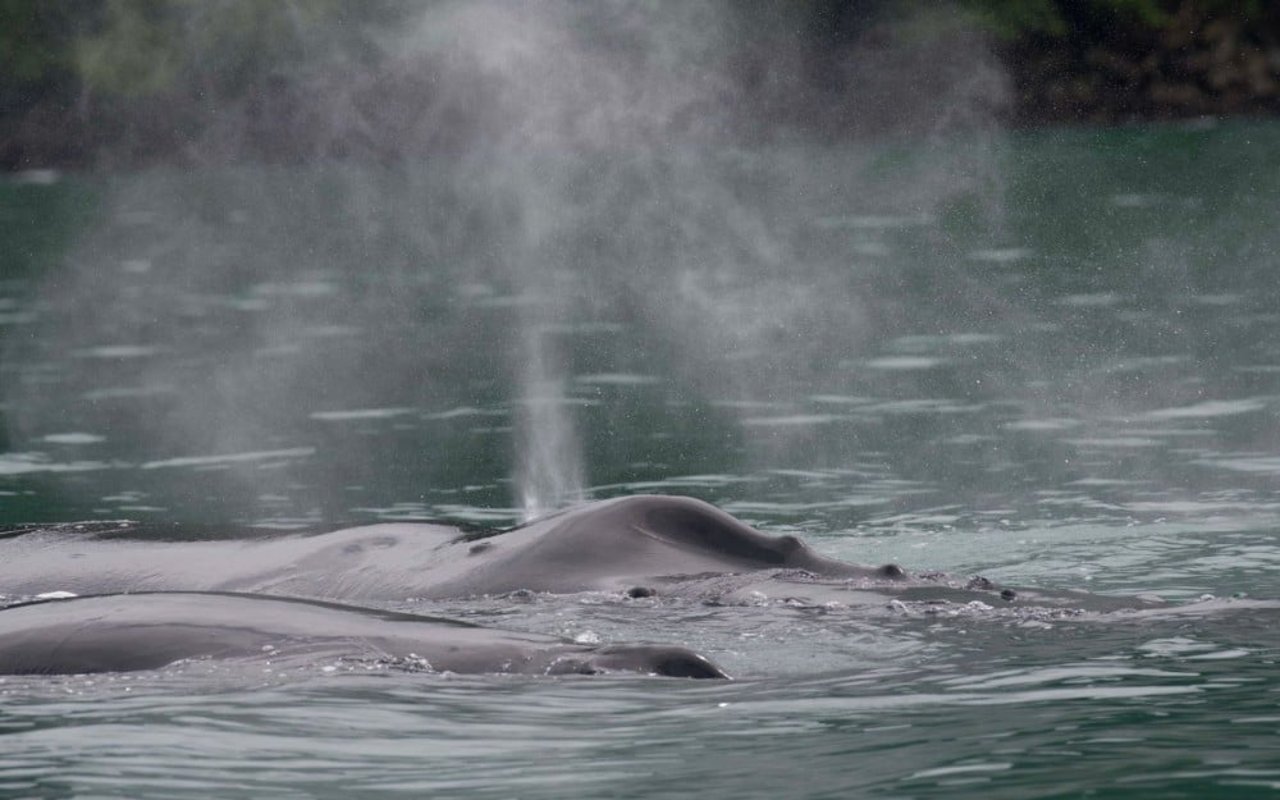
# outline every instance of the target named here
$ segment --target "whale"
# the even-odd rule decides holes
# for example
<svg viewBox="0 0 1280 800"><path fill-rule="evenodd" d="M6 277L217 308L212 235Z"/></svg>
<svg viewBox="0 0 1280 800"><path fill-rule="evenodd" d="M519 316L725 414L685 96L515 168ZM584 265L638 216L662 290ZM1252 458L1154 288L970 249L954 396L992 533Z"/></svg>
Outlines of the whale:
<svg viewBox="0 0 1280 800"><path fill-rule="evenodd" d="M667 596L712 605L759 605L762 601L837 609L865 615L933 614L991 607L1015 614L1095 612L1099 613L1168 607L1160 597L1114 597L1076 590L1001 586L986 579L933 572L907 572L896 564L862 565L824 556L795 536L764 534L707 502L682 496L632 495L585 504L506 530L417 522L381 523L323 531L285 532L184 524L113 521L17 526L0 533L0 604L55 593L98 595L141 592L217 592L282 596L366 605L459 600L524 593L556 595L603 592L629 599Z"/></svg>
<svg viewBox="0 0 1280 800"><path fill-rule="evenodd" d="M553 675L625 673L701 679L729 677L703 655L680 646L639 644L588 646L548 636L483 627L461 621L294 598L226 593L175 592L126 594L45 600L0 609L0 675L69 675L155 670L194 660L244 665L268 663L278 670L347 664L379 665L430 672Z"/></svg>
<svg viewBox="0 0 1280 800"><path fill-rule="evenodd" d="M855 581L894 584L907 576L897 565L865 566L825 557L794 536L764 534L709 503L684 496L634 495L585 504L506 531L475 530L431 523L380 523L320 532L235 535L229 538L203 538L179 527L150 527L133 523L99 523L14 530L0 537L0 595L18 598L53 592L94 595L156 591L196 591L279 595L357 603L457 599L524 591L555 594L615 592L644 596L714 576L786 574L844 582Z"/></svg>
<svg viewBox="0 0 1280 800"><path fill-rule="evenodd" d="M702 500L642 494L586 504L504 531L430 523L384 523L320 531L290 532L115 521L18 526L0 532L0 607L0 659L0 674L69 674L155 669L194 658L237 664L371 661L459 673L588 674L619 671L678 677L724 678L724 671L700 654L674 645L641 644L597 646L386 609L390 606L424 609L418 601L455 601L528 593L612 592L622 604L667 595L714 605L778 604L911 622L980 617L1022 624L1138 613L1162 613L1172 607L1158 598L1106 597L1072 590L1004 589L983 578L956 579L941 573L907 573L896 565L866 566L824 556L794 536L765 534Z"/></svg>

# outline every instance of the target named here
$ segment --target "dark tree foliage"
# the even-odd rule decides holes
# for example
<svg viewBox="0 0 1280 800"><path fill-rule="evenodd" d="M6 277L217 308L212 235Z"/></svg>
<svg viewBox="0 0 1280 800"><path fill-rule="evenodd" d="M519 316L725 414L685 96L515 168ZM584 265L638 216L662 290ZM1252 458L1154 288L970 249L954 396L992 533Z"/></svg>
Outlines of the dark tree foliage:
<svg viewBox="0 0 1280 800"><path fill-rule="evenodd" d="M0 0L0 167L38 166L47 162L92 164L96 150L112 141L131 140L146 152L176 148L228 112L252 115L254 106L278 109L301 103L329 76L377 65L380 41L432 4L421 0L25 0ZM1246 81L1228 70L1210 74L1201 51L1222 51L1226 41L1249 54L1280 45L1280 4L1251 0L953 0L950 8L994 42L1017 82L1033 87L1021 92L1032 122L1045 106L1034 85L1052 81L1054 70L1091 89L1064 88L1075 99L1061 107L1070 111L1130 102L1117 93L1115 74L1128 81L1121 89L1148 93L1151 107L1211 114L1216 107L1202 96L1224 95L1242 110L1265 108L1244 95L1270 92L1255 63L1235 70L1255 76ZM897 22L937 17L937 0L726 0L725 5L744 39L788 35L806 50L804 80L831 93L844 89L834 65ZM1143 76L1126 78L1120 60L1141 65ZM1162 48L1175 54L1152 66L1148 51ZM949 32L935 26L931 33L945 49ZM915 26L913 36L930 36L927 24ZM742 62L759 72L760 57Z"/></svg>

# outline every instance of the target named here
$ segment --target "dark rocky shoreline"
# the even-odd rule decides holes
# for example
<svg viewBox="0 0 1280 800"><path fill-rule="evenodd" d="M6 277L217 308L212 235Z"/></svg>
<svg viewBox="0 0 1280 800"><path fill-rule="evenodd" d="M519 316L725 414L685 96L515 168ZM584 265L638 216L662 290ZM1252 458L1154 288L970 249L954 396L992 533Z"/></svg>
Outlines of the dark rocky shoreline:
<svg viewBox="0 0 1280 800"><path fill-rule="evenodd" d="M1159 24L1119 24L1114 18L1080 17L1058 32L1029 32L1003 37L962 22L934 29L932 39L901 35L892 23L861 27L847 39L812 42L786 78L768 38L747 46L727 62L732 105L745 141L768 139L782 129L826 142L863 136L935 134L965 127L1022 129L1062 125L1110 125L1236 116L1257 117L1280 115L1280 4L1260 4L1253 14L1229 14L1218 4L1181 0ZM326 157L389 162L401 157L463 148L485 122L467 109L440 103L432 62L391 62L365 75L317 72L296 80L270 76L238 95L220 97L194 85L130 97L110 96L67 87L26 98L0 97L0 170L83 169L131 169L160 163L297 162ZM963 108L968 116L941 126L939 107ZM350 116L328 113L335 98Z"/></svg>
<svg viewBox="0 0 1280 800"><path fill-rule="evenodd" d="M1192 3L1184 3L1170 20L1158 29L1122 27L1094 36L1057 37L1035 36L1004 45L1000 52L1012 78L1015 94L1010 122L1021 127L1068 123L1107 125L1140 121L1184 119L1207 116L1263 116L1280 114L1280 13L1272 9L1264 18L1250 22L1240 18L1206 16Z"/></svg>

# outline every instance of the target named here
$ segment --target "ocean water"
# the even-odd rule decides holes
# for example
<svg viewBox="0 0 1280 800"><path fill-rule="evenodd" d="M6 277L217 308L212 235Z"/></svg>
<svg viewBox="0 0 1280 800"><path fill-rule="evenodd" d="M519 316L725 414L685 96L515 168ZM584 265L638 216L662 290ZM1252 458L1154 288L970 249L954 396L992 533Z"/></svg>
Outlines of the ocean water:
<svg viewBox="0 0 1280 800"><path fill-rule="evenodd" d="M506 525L520 520L531 492L540 506L649 491L703 497L766 531L799 534L827 555L987 577L1002 584L1172 599L1180 613L1027 620L972 608L867 616L839 606L803 607L769 596L743 608L604 596L494 598L398 606L592 641L675 641L704 651L737 678L721 685L647 678L476 678L375 669L193 663L135 675L0 680L0 797L521 797L1248 798L1280 795L1279 612L1280 522L1280 129L1270 122L1026 133L959 141L672 154L665 160L539 164L546 184L474 187L465 169L439 164L231 168L5 182L0 194L0 524L126 519L272 528L401 518ZM530 482L521 463L556 475Z"/></svg>

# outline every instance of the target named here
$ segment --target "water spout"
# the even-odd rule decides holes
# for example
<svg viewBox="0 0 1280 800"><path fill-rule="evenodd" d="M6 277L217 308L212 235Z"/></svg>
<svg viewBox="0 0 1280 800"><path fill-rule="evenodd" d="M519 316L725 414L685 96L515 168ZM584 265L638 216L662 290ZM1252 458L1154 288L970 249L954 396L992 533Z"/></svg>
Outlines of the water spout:
<svg viewBox="0 0 1280 800"><path fill-rule="evenodd" d="M524 521L529 521L564 506L583 496L584 480L579 443L565 390L565 373L553 330L546 325L526 323L523 327L522 358L519 379L521 391L516 420L516 485Z"/></svg>

